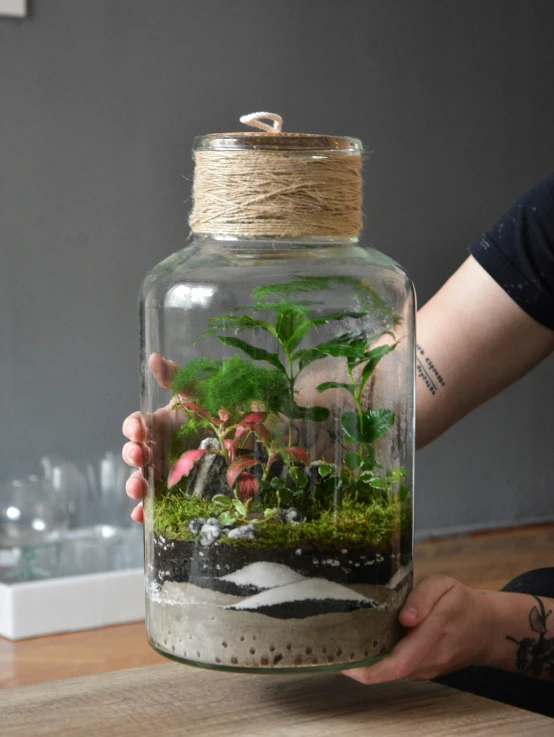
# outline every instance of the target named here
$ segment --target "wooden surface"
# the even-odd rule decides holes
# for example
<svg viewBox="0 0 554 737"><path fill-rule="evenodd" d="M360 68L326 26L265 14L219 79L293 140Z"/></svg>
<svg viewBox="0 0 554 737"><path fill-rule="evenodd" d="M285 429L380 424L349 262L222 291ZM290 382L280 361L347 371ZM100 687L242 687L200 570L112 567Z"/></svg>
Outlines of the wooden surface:
<svg viewBox="0 0 554 737"><path fill-rule="evenodd" d="M537 568L554 566L554 524L545 524L477 533L467 536L425 541L416 545L415 554L415 567L416 579L432 573L442 573L456 578L471 587L494 590L499 590L516 575Z"/></svg>
<svg viewBox="0 0 554 737"><path fill-rule="evenodd" d="M81 676L128 668L164 663L168 661L153 651L146 640L144 621L132 624L87 631L36 638L13 642L0 638L0 688L7 688Z"/></svg>
<svg viewBox="0 0 554 737"><path fill-rule="evenodd" d="M338 674L311 676L261 676L219 673L167 664L21 688L0 693L1 737L176 737L180 735L208 735L212 737L329 737L358 737L369 735L373 737L440 737L469 734L484 737L554 736L554 720L431 683L399 682L372 687L362 686Z"/></svg>
<svg viewBox="0 0 554 737"><path fill-rule="evenodd" d="M146 640L143 622L85 632L65 634L16 642L0 639L0 688L17 686L166 662L149 647ZM498 589L519 572L553 564L554 525L542 525L523 528L476 534L472 536L428 541L416 545L416 579L432 573L442 573L453 576L476 588Z"/></svg>

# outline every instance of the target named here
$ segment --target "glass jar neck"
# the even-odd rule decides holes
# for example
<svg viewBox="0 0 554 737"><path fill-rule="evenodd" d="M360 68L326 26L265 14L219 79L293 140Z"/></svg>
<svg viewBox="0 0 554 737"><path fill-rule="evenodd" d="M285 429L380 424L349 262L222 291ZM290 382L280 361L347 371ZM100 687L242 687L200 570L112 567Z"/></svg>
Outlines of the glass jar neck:
<svg viewBox="0 0 554 737"><path fill-rule="evenodd" d="M256 244L267 248L274 245L280 248L289 246L292 247L308 247L312 248L319 247L323 248L328 247L349 246L359 244L359 236L344 237L322 236L307 236L291 238L285 238L273 236L258 236L254 237L246 236L240 236L229 234L223 235L219 234L199 233L191 231L191 237L198 242L215 242L223 245L228 244L233 247L239 247L241 243L250 248Z"/></svg>

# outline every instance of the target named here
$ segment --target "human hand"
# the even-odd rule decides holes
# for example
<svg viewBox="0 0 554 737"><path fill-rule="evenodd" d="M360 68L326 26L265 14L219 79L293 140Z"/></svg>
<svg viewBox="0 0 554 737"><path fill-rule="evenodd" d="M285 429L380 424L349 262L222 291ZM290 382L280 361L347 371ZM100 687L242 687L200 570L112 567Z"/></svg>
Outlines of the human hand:
<svg viewBox="0 0 554 737"><path fill-rule="evenodd" d="M171 411L171 403L149 416L147 422L139 411L134 412L124 420L122 430L124 435L129 441L123 446L122 453L123 460L129 465L138 469L131 474L126 484L126 492L129 497L138 500L142 500L146 494L147 482L140 469L149 464L153 464L155 469L159 469L163 461L162 454L162 444L153 442L155 438L162 437L164 431L170 424L178 426L182 420L179 413ZM173 375L177 367L175 363L164 359L158 354L151 354L149 361L149 368L161 387L166 389L170 387ZM133 510L131 516L134 521L143 523L143 507L141 501Z"/></svg>
<svg viewBox="0 0 554 737"><path fill-rule="evenodd" d="M344 674L364 684L375 684L399 679L426 680L471 665L488 665L490 646L495 634L494 613L491 601L494 592L474 590L447 576L436 575L422 579L409 595L399 615L399 621L408 631L404 638L394 647L390 655L372 666L345 671Z"/></svg>

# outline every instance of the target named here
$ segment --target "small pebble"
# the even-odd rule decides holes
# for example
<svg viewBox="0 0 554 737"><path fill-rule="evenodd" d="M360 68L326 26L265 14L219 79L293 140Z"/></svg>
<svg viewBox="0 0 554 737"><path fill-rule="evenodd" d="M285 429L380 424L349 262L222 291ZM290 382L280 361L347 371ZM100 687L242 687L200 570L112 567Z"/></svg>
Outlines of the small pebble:
<svg viewBox="0 0 554 737"><path fill-rule="evenodd" d="M285 520L287 524L296 524L301 523L304 519L304 517L300 511L293 507L291 507L286 511Z"/></svg>
<svg viewBox="0 0 554 737"><path fill-rule="evenodd" d="M201 535L200 542L203 547L208 547L214 543L220 537L221 533L220 527L215 525L206 523L202 526L201 531Z"/></svg>
<svg viewBox="0 0 554 737"><path fill-rule="evenodd" d="M195 518L190 521L188 526L188 530L194 535L196 535L200 533L202 527L206 522L206 518Z"/></svg>
<svg viewBox="0 0 554 737"><path fill-rule="evenodd" d="M228 534L228 538L234 540L243 539L248 541L253 540L257 537L257 532L256 527L252 524L248 524L232 529Z"/></svg>

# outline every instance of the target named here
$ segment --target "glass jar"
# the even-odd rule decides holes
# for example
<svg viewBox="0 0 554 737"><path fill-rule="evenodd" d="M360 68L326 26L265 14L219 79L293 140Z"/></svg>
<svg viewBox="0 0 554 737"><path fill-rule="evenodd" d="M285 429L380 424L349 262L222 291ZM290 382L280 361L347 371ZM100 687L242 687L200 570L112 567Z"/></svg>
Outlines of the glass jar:
<svg viewBox="0 0 554 737"><path fill-rule="evenodd" d="M185 246L154 268L143 282L140 302L142 382L141 410L148 428L152 462L144 470L149 486L145 502L146 616L148 637L153 649L175 660L205 667L253 672L341 669L368 664L389 652L402 633L396 617L412 585L412 513L414 430L414 290L405 272L395 261L360 242L357 234L339 235L319 231L290 237L193 232ZM205 136L195 141L195 151L224 151L228 154L271 150L304 162L363 154L361 143L355 139L254 133Z"/></svg>

